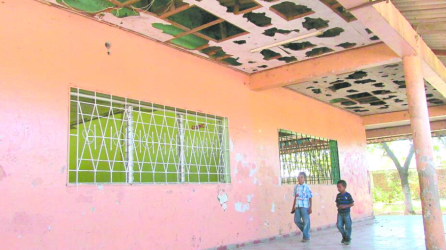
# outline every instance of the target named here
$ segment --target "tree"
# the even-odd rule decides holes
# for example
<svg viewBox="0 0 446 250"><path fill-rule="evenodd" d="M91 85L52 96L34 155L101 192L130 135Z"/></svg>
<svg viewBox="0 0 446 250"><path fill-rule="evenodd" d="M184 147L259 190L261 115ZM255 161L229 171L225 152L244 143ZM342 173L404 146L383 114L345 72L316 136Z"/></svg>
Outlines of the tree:
<svg viewBox="0 0 446 250"><path fill-rule="evenodd" d="M405 210L405 214L415 214L412 203L411 194L409 183L409 167L414 154L414 146L412 143L409 152L406 158L403 166L402 167L400 162L396 156L385 141L384 143L383 141L382 145L387 155L393 162L398 171L399 175L404 196Z"/></svg>
<svg viewBox="0 0 446 250"><path fill-rule="evenodd" d="M438 137L437 137L440 142L446 147L446 136L441 136L443 137L440 136Z"/></svg>

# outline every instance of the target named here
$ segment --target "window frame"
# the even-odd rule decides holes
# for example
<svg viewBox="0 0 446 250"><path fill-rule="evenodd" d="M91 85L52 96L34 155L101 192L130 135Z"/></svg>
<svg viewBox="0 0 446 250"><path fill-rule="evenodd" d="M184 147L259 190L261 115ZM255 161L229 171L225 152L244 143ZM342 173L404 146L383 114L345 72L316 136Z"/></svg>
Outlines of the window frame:
<svg viewBox="0 0 446 250"><path fill-rule="evenodd" d="M278 129L278 140L279 158L280 178L280 182L282 185L291 184L293 185L298 183L297 178L299 172L307 172L307 183L313 185L335 185L341 178L339 158L339 149L337 141L329 139L296 132L284 129ZM315 140L325 142L324 148L319 151L328 150L328 152L317 152L327 157L329 155L330 159L324 163L329 165L327 169L323 169L320 167L320 172L330 173L327 180L326 177L321 180L315 179L311 171L314 171L305 166L300 168L298 166L300 162L294 161L297 159L292 155L303 154L304 151L299 152L282 153L283 148L281 143L286 141L281 141L281 133L287 133L291 136L298 136L302 139ZM284 172L288 170L289 174L294 171L293 176L284 176ZM289 158L288 162L284 161L285 155ZM290 167L285 167L286 164L295 165ZM306 155L304 161L310 160ZM305 162L306 166L310 164ZM298 150L298 146L294 149ZM318 150L317 148L312 150Z"/></svg>
<svg viewBox="0 0 446 250"><path fill-rule="evenodd" d="M102 92L87 90L83 88L71 87L69 93L69 116L68 118L69 122L68 145L67 150L68 154L67 159L68 164L67 171L67 186L73 186L86 185L90 186L99 185L169 185L188 184L192 185L197 184L201 185L210 184L216 184L231 183L229 140L229 119L225 117L214 115L152 103L137 100L113 95ZM71 141L73 136L71 132L72 121L71 116L73 111L72 106L72 102L78 102L80 93L83 97L92 99L95 101L102 96L106 96L110 97L110 110L116 97L117 101L123 101L129 104L136 105L140 109L147 104L151 105L150 108L161 107L165 110L186 116L195 116L198 123L198 118L206 119L206 122L212 118L215 120L214 127L214 132L221 129L221 134L219 130L214 136L218 136L219 144L219 156L217 157L222 164L215 165L216 173L211 173L208 167L205 174L212 175L217 175L216 181L212 181L208 176L208 181L202 182L200 175L204 174L199 170L201 166L197 167L197 172L193 173L197 175L198 181L194 181L189 177L187 181L185 176L192 173L187 171L185 164L181 164L181 172L177 172L181 181L172 182L172 181L159 182L154 179L149 182L143 182L141 178L138 182L134 182L134 174L133 179L126 177L130 173L135 172L132 163L136 163L131 158L131 154L129 154L129 161L125 171L125 182L114 181L112 176L108 182L100 182L94 176L94 181L90 182L80 182L78 177L74 181L70 181L70 173L73 172L78 176L79 168L78 164L79 158L77 151L79 151L78 142L76 138L76 165L73 171L71 164ZM194 144L188 145L183 141L179 149L178 157L182 158L184 163L185 152L189 149L191 151L201 146L197 145L204 142L197 142L194 149ZM134 144L131 139L125 140L126 150ZM185 126L190 125L191 120L186 117L185 119L179 119L185 122ZM185 131L193 129L193 125L192 128L177 129L182 131L184 140ZM78 96L77 99L73 99L73 95ZM97 169L93 169L92 172L97 172ZM78 109L75 113L79 116ZM152 167L154 173L156 167ZM110 175L114 171L110 169ZM82 93L89 93L89 96ZM167 117L163 115L163 120ZM109 112L107 116L111 116ZM86 122L92 121L93 117L92 119ZM188 165L191 167L192 163ZM127 119L130 121L133 119ZM222 124L217 124L219 122Z"/></svg>

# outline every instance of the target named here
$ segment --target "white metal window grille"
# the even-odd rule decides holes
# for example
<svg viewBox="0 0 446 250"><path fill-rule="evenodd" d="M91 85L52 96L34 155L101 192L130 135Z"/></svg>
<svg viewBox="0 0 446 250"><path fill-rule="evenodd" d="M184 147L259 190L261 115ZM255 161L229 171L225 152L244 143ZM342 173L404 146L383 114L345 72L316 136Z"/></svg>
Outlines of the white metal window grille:
<svg viewBox="0 0 446 250"><path fill-rule="evenodd" d="M206 114L149 103L125 98L72 88L70 102L69 183L79 184L84 183L91 184L114 183L130 184L147 183L205 183L230 182L227 119L213 115Z"/></svg>
<svg viewBox="0 0 446 250"><path fill-rule="evenodd" d="M281 129L279 132L279 149L281 169L281 175L282 183L290 184L291 183L298 183L297 177L300 172L305 172L307 176L307 183L312 184L336 184L340 177L337 141L293 132Z"/></svg>

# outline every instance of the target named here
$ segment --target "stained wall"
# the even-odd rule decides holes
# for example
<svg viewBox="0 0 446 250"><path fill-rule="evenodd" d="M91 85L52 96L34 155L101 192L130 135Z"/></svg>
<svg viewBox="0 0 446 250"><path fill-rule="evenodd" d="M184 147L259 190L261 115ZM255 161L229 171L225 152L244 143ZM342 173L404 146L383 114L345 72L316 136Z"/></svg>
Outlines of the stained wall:
<svg viewBox="0 0 446 250"><path fill-rule="evenodd" d="M296 231L290 211L292 204L292 185L281 185L277 131L281 128L336 140L339 144L341 175L349 184L348 188L355 200L353 218L364 218L372 215L372 204L365 152L365 131L361 118L285 89L276 89L255 93L247 88L248 76L230 69L107 25L30 0L1 0L0 8L0 64L0 191L2 195L0 206L0 241L3 249L201 249L271 237ZM109 185L99 186L67 186L69 115L69 96L70 86L227 117L229 121L231 184L144 185L138 186ZM337 191L335 185L313 185L314 203L311 227L316 228L335 223L336 213L334 201ZM106 41L111 44L110 56L104 45ZM226 193L228 199L225 207L221 202Z"/></svg>

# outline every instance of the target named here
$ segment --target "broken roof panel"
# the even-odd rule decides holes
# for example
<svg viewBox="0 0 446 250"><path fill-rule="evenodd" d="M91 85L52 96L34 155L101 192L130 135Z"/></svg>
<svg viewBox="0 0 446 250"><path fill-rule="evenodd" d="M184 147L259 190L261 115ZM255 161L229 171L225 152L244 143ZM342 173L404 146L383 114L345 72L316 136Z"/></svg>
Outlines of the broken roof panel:
<svg viewBox="0 0 446 250"><path fill-rule="evenodd" d="M396 63L367 69L340 75L326 77L312 81L295 84L287 87L287 88L332 105L360 115L368 115L406 110L408 109L403 68L402 63ZM446 105L446 99L426 81L425 85L428 106Z"/></svg>
<svg viewBox="0 0 446 250"><path fill-rule="evenodd" d="M100 20L140 34L147 37L181 48L199 56L203 56L247 73L253 73L308 59L380 42L378 38L371 33L335 0L316 0L312 1L304 0L272 1L238 0L199 1L193 0L88 0L43 0ZM251 53L252 50L280 42L314 33L316 31L322 32L293 43L302 43L301 49L296 50L296 44L290 44L267 48L273 56L264 56L261 51ZM199 51L207 47L221 47L225 53L224 57L211 57Z"/></svg>

